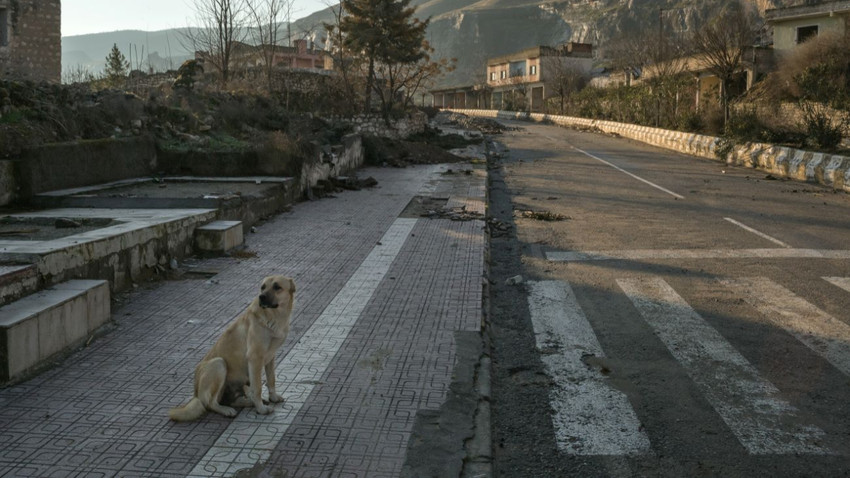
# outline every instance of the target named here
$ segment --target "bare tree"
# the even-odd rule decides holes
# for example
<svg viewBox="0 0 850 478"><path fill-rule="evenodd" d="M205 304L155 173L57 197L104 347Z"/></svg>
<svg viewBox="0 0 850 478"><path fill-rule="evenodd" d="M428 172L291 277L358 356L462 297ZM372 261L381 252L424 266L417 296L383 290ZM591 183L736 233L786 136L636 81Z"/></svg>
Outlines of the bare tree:
<svg viewBox="0 0 850 478"><path fill-rule="evenodd" d="M325 40L326 49L331 58L335 70L339 72L345 94L353 103L357 103L357 83L358 76L357 72L361 69L362 61L359 56L354 54L347 46L345 41L346 33L338 27L345 14L343 2L333 5L326 3L334 17L333 23L324 23L323 25L327 36Z"/></svg>
<svg viewBox="0 0 850 478"><path fill-rule="evenodd" d="M280 26L281 21L290 22L292 7L294 0L246 0L246 7L251 19L255 34L255 39L261 59L262 66L265 74L269 91L273 91L273 75L276 56L280 48L279 44L281 35Z"/></svg>
<svg viewBox="0 0 850 478"><path fill-rule="evenodd" d="M543 80L548 90L554 93L559 99L559 113L563 114L572 94L579 91L586 86L589 80L589 75L574 63L562 56L550 56L541 57L541 72L544 76Z"/></svg>
<svg viewBox="0 0 850 478"><path fill-rule="evenodd" d="M453 71L456 59L448 59L432 60L431 56L435 50L424 40L422 49L427 53L417 61L408 63L393 63L377 62L375 66L376 79L382 80L375 83L374 90L381 102L383 111L388 112L392 110L397 101L401 102L402 108L412 105L415 94L422 88L432 86L438 78L447 72Z"/></svg>
<svg viewBox="0 0 850 478"><path fill-rule="evenodd" d="M630 35L623 35L611 41L607 49L606 55L613 70L623 74L625 85L630 86L632 80L640 76L644 67L651 62L651 55L649 43L644 39L640 39Z"/></svg>
<svg viewBox="0 0 850 478"><path fill-rule="evenodd" d="M724 113L724 124L729 120L729 85L734 76L739 73L742 66L745 52L754 45L758 32L758 26L756 16L738 3L732 3L710 22L693 33L692 42L694 52L701 56L709 71L718 77L720 84L720 95L721 107Z"/></svg>
<svg viewBox="0 0 850 478"><path fill-rule="evenodd" d="M232 74L233 55L237 42L243 42L246 35L246 0L193 0L193 6L196 16L197 28L188 28L181 33L181 43L187 48L203 56L203 61L219 73L222 85L226 85Z"/></svg>

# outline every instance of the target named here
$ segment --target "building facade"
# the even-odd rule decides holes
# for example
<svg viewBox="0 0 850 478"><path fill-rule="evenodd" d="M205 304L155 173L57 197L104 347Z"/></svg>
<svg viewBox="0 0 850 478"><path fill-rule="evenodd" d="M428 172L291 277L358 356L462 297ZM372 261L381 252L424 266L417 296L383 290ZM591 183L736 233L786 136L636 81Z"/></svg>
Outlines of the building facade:
<svg viewBox="0 0 850 478"><path fill-rule="evenodd" d="M4 78L58 83L61 79L61 0L0 0L0 77Z"/></svg>
<svg viewBox="0 0 850 478"><path fill-rule="evenodd" d="M765 12L766 20L773 30L773 48L780 55L791 51L799 44L813 37L826 34L845 36L850 32L850 0L837 0L816 2L810 1L800 5L782 8L770 9Z"/></svg>
<svg viewBox="0 0 850 478"><path fill-rule="evenodd" d="M544 112L546 100L555 94L553 84L558 81L559 76L576 72L587 76L592 69L593 53L591 44L569 42L559 47L538 46L488 60L486 73L487 85L492 90L491 101L492 107L496 109L525 110L536 112Z"/></svg>

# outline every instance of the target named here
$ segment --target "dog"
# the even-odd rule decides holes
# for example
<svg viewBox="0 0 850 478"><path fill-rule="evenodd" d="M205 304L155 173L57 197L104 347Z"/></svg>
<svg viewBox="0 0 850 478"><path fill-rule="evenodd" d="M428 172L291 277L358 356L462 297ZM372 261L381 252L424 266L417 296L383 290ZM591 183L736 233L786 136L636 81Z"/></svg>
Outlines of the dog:
<svg viewBox="0 0 850 478"><path fill-rule="evenodd" d="M284 342L289 332L291 315L295 302L295 282L291 278L278 275L267 277L262 281L259 294L239 317L231 323L195 369L193 398L185 405L170 409L169 416L172 420L180 422L198 419L208 410L229 417L235 417L237 412L233 407L241 408L253 406L259 414L270 414L274 408L262 400L262 370L265 370L269 403L280 403L284 399L275 391L275 353Z"/></svg>

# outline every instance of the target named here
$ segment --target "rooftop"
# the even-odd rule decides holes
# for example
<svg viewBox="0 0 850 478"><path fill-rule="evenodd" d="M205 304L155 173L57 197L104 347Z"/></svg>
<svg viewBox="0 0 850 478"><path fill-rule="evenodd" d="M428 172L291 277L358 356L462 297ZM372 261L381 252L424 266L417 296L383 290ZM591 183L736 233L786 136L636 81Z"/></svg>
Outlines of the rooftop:
<svg viewBox="0 0 850 478"><path fill-rule="evenodd" d="M817 16L822 16L827 13L831 16L836 13L846 14L850 12L850 0L814 1L810 0L802 4L781 8L768 9L765 13L765 17L768 22L784 21Z"/></svg>

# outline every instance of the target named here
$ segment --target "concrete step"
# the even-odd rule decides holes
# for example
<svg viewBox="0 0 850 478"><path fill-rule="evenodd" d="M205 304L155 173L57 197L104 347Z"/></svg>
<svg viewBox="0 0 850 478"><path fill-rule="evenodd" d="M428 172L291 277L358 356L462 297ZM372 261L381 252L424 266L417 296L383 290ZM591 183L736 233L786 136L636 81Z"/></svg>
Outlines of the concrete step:
<svg viewBox="0 0 850 478"><path fill-rule="evenodd" d="M25 296L33 293L38 290L38 277L37 268L34 264L16 265L0 264L0 306L8 304Z"/></svg>
<svg viewBox="0 0 850 478"><path fill-rule="evenodd" d="M195 229L195 244L198 249L204 252L225 252L243 244L243 229L241 221L214 221Z"/></svg>
<svg viewBox="0 0 850 478"><path fill-rule="evenodd" d="M0 308L0 381L8 381L16 378L55 355L69 350L84 343L88 336L110 319L110 296L108 282L103 280L71 280L22 298Z"/></svg>

